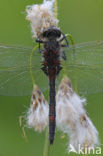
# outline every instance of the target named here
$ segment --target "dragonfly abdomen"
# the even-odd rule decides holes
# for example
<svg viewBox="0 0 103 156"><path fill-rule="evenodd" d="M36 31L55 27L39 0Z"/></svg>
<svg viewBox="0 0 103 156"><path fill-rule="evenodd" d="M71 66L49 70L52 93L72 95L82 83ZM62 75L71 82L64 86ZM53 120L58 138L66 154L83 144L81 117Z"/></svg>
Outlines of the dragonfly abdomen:
<svg viewBox="0 0 103 156"><path fill-rule="evenodd" d="M55 128L56 122L55 120L56 116L56 111L55 106L56 108L55 92L55 82L56 78L60 71L62 69L59 55L59 51L55 50L54 51L52 50L53 51L49 50L45 50L43 54L43 58L44 58L42 65L43 65L42 69L47 76L48 76L49 80L49 88L50 86L49 95L49 136L50 144L53 144L55 132Z"/></svg>
<svg viewBox="0 0 103 156"><path fill-rule="evenodd" d="M49 100L50 98L49 105L49 136L50 144L53 144L55 132L55 128L56 122L55 120L56 116L55 105L56 107L55 94L55 80L56 79L52 80L49 79L50 90L49 95Z"/></svg>

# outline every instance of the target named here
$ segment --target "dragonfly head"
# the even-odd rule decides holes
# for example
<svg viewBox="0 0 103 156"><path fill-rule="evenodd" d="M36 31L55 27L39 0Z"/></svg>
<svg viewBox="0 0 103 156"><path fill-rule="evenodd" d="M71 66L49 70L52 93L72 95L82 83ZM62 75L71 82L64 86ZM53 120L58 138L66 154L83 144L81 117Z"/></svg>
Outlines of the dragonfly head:
<svg viewBox="0 0 103 156"><path fill-rule="evenodd" d="M54 39L60 38L61 36L61 32L58 28L54 27L51 27L47 29L43 32L43 38Z"/></svg>

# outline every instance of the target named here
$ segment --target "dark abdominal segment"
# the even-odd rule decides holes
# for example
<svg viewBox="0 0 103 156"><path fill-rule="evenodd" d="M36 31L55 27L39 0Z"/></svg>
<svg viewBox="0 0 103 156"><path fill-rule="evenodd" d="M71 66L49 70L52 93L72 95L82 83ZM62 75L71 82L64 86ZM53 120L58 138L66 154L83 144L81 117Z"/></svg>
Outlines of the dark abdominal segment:
<svg viewBox="0 0 103 156"><path fill-rule="evenodd" d="M44 60L42 64L43 65L42 69L47 76L48 76L49 80L49 85L50 89L49 94L49 136L50 144L53 144L55 132L56 120L55 122L56 114L56 110L55 106L56 108L55 93L55 83L56 77L59 73L62 68L60 64L60 62L59 51L55 50L54 51L48 50L45 49L44 53L43 54Z"/></svg>

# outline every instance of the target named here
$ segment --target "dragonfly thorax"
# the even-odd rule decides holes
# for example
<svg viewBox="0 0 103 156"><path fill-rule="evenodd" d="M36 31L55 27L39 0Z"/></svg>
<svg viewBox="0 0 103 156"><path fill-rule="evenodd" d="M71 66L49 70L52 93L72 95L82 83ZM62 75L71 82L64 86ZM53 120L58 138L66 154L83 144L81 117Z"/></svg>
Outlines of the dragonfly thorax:
<svg viewBox="0 0 103 156"><path fill-rule="evenodd" d="M58 41L54 38L50 38L47 43L46 41L44 44L44 49L48 50L46 51L50 51L59 50L60 49L60 45Z"/></svg>

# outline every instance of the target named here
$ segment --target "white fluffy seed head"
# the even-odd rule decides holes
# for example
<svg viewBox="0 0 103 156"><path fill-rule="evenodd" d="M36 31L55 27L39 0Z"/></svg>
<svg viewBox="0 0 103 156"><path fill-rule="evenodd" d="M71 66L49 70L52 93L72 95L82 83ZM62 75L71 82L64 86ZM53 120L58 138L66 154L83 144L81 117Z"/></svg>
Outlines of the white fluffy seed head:
<svg viewBox="0 0 103 156"><path fill-rule="evenodd" d="M35 85L33 91L31 99L30 107L27 113L27 123L30 128L34 128L35 130L40 132L44 130L46 127L48 123L48 114L49 110L48 105L42 93L39 88Z"/></svg>
<svg viewBox="0 0 103 156"><path fill-rule="evenodd" d="M69 81L68 77L64 77L62 80L57 93L56 100L56 110L57 114L56 119L57 127L65 133L67 133L68 134L70 139L68 148L70 145L71 144L77 151L80 144L81 147L94 147L94 146L99 144L98 133L96 129L91 121L87 115L85 109L84 110L85 99L82 99L73 91L70 80Z"/></svg>
<svg viewBox="0 0 103 156"><path fill-rule="evenodd" d="M62 80L60 85L56 96L56 100L57 104L56 103L57 119L56 117L57 122L57 126L62 130L65 132L68 132L68 128L73 128L75 124L79 118L79 115L84 113L85 111L83 109L82 103L85 102L85 99L80 99L79 96L76 95L72 88L72 86L70 80L69 81L68 77L64 77Z"/></svg>
<svg viewBox="0 0 103 156"><path fill-rule="evenodd" d="M79 145L80 147L85 149L86 147L87 149L90 148L95 147L99 145L98 132L93 124L89 118L86 114L84 114L80 116L80 120L76 123L74 128L71 132L69 136L70 136L70 139L68 148L69 150L69 146L71 145L76 149L77 153L79 149Z"/></svg>
<svg viewBox="0 0 103 156"><path fill-rule="evenodd" d="M54 0L50 0L52 1L44 1L44 3L40 5L36 4L37 5L27 6L26 10L27 14L26 19L30 21L31 26L33 34L33 37L36 37L42 33L43 33L44 30L48 28L53 26L57 26L58 22L58 21L55 17L53 7L54 9L53 5L54 7Z"/></svg>

